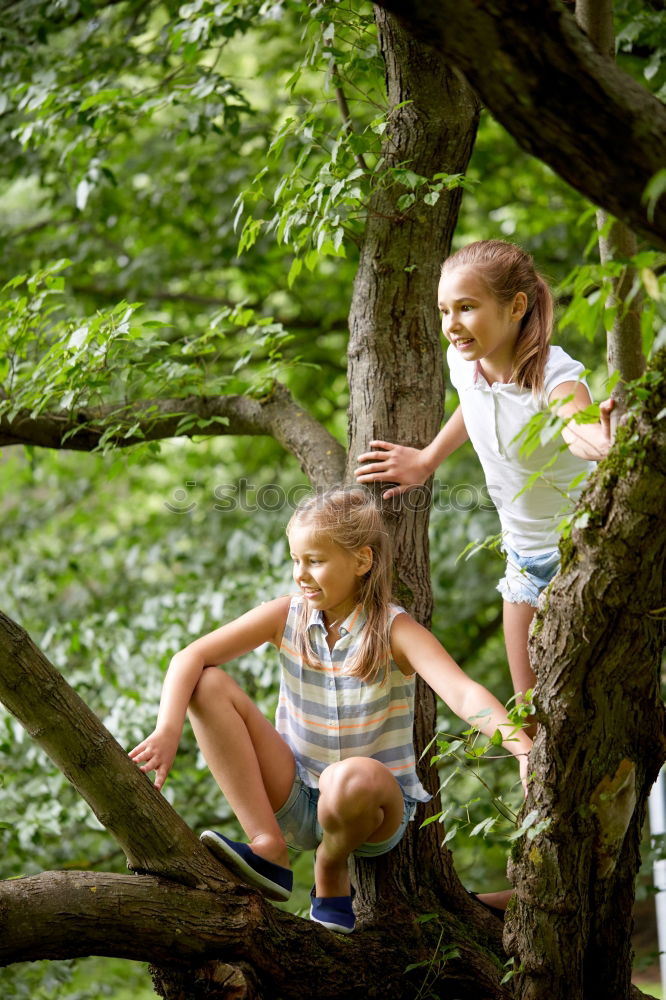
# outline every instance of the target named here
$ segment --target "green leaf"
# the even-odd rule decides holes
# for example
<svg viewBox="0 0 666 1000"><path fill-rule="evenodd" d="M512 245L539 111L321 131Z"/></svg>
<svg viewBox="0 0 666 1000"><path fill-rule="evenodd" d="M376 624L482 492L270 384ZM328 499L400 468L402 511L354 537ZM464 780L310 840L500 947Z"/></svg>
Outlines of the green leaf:
<svg viewBox="0 0 666 1000"><path fill-rule="evenodd" d="M648 218L652 223L654 220L654 215L657 204L666 191L666 168L657 172L651 179L647 186L643 195L643 200L646 205Z"/></svg>
<svg viewBox="0 0 666 1000"><path fill-rule="evenodd" d="M301 258L293 258L287 279L288 286L290 289L296 279L301 272L303 267L303 262Z"/></svg>
<svg viewBox="0 0 666 1000"><path fill-rule="evenodd" d="M442 811L432 816L428 817L421 823L420 828L424 828L434 822L439 822L442 817Z"/></svg>
<svg viewBox="0 0 666 1000"><path fill-rule="evenodd" d="M661 292L658 279L654 271L651 268L645 267L641 269L640 275L642 282L646 290L652 299L659 301L661 298Z"/></svg>
<svg viewBox="0 0 666 1000"><path fill-rule="evenodd" d="M85 111L92 107L112 103L118 97L123 94L123 91L117 88L107 88L99 91L83 100L79 106L79 111Z"/></svg>
<svg viewBox="0 0 666 1000"><path fill-rule="evenodd" d="M501 798L497 797L493 797L492 802L496 809L502 816L513 823L516 821L516 814L505 804Z"/></svg>
<svg viewBox="0 0 666 1000"><path fill-rule="evenodd" d="M406 168L398 167L391 170L395 181L412 190L426 183L426 178Z"/></svg>
<svg viewBox="0 0 666 1000"><path fill-rule="evenodd" d="M482 833L484 837L493 829L497 821L496 817L488 817L476 824L469 834L472 837L477 836Z"/></svg>

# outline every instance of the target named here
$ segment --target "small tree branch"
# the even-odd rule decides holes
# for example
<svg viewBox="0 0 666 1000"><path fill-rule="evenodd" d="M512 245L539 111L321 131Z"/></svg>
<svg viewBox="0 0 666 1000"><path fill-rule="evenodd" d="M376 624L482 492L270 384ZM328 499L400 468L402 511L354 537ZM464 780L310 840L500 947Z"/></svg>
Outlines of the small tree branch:
<svg viewBox="0 0 666 1000"><path fill-rule="evenodd" d="M344 124L351 133L354 129L350 111L337 65L338 64L332 63L332 72L335 83L335 89L336 101ZM368 167L364 157L361 152L354 153L354 159L358 167L366 174L368 173Z"/></svg>
<svg viewBox="0 0 666 1000"><path fill-rule="evenodd" d="M598 210L597 218L600 258L602 263L617 260L627 262L621 274L613 280L611 293L606 305L616 308L617 312L613 325L607 336L607 355L609 374L618 371L620 379L613 391L613 397L618 405L617 412L613 411L615 426L619 417L626 411L626 384L640 377L645 372L646 362L642 347L642 336L640 315L643 299L640 291L635 292L631 303L627 300L638 277L635 267L628 263L629 259L637 253L637 241L632 231L623 223L610 217L604 210Z"/></svg>
<svg viewBox="0 0 666 1000"><path fill-rule="evenodd" d="M168 291L159 289L124 287L110 287L99 285L77 283L71 285L71 291L77 295L88 296L97 300L116 303L121 300L136 302L166 302L180 304L189 304L206 309L226 308L235 309L241 305L253 308L258 308L257 302L242 303L221 297L202 294L183 289L182 291ZM323 325L321 317L300 316L274 316L274 321L291 330L302 329L309 330L320 329L326 332L347 330L347 323L343 318L333 324Z"/></svg>
<svg viewBox="0 0 666 1000"><path fill-rule="evenodd" d="M261 400L244 396L192 397L135 402L122 407L107 406L78 408L71 411L45 412L35 415L25 409L12 416L0 415L0 445L29 444L48 448L91 451L98 447L110 424L119 425L119 430L109 441L116 447L127 447L141 442L161 440L174 436L263 435L272 436L297 459L302 469L315 486L329 486L341 481L344 475L345 451L341 444L316 420L296 402L284 386L276 383L271 395ZM178 429L183 417L189 415L197 419L182 432ZM206 423L221 417L220 422Z"/></svg>
<svg viewBox="0 0 666 1000"><path fill-rule="evenodd" d="M354 131L353 121L351 115L348 103L342 84L342 79L337 64L334 59L331 59L330 64L337 105L344 125L350 133ZM360 169L366 174L369 172L363 155L359 152L354 154L354 159ZM327 48L332 48L332 40L326 39L324 43Z"/></svg>

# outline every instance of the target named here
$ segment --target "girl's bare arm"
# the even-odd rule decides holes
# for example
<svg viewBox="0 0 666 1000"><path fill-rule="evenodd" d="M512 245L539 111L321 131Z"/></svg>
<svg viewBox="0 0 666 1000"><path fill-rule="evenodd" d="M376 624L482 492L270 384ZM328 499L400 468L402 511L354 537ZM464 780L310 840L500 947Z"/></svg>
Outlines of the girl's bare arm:
<svg viewBox="0 0 666 1000"><path fill-rule="evenodd" d="M490 691L467 676L430 631L420 625L406 613L395 617L391 633L391 645L395 661L405 673L417 672L443 701L465 722L472 722L489 738L498 730L503 734L505 748L519 759L521 776L524 781L527 771L527 757L532 745L531 739L522 731L515 731L515 726L508 718L505 708Z"/></svg>
<svg viewBox="0 0 666 1000"><path fill-rule="evenodd" d="M266 603L248 612L237 619L194 641L173 656L164 679L157 720L154 731L129 752L130 758L139 764L144 772L156 771L155 785L158 790L162 787L173 762L181 736L188 705L203 670L207 667L226 663L267 642L279 645L291 598L287 596Z"/></svg>

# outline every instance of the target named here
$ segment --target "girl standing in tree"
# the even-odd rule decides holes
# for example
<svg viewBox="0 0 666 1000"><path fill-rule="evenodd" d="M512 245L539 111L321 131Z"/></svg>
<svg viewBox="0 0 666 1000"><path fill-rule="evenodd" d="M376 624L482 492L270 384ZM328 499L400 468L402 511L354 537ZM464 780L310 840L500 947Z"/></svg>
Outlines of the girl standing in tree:
<svg viewBox="0 0 666 1000"><path fill-rule="evenodd" d="M518 757L524 782L531 740L522 732L515 732L501 704L483 687L465 675L430 632L391 602L391 554L388 535L379 511L365 488L339 489L305 500L296 510L287 528L298 594L270 601L190 644L172 658L164 683L155 731L129 753L144 771L156 771L155 787L161 788L172 765L188 710L197 741L214 776L249 839L249 845L232 841L213 830L202 833L204 843L269 898L285 900L293 889L286 845L316 850L311 918L332 930L348 934L355 927L347 859L352 855L376 858L399 843L418 803L429 799L416 774L412 731L416 672L465 722L480 715L481 731L492 736L499 728L507 748ZM216 667L270 641L280 650L281 682L275 729L229 675Z"/></svg>
<svg viewBox="0 0 666 1000"><path fill-rule="evenodd" d="M384 492L385 499L423 483L450 454L470 438L484 470L488 491L499 512L507 570L497 586L503 597L505 641L514 690L523 694L534 685L535 677L529 661L527 641L539 594L559 569L558 530L565 495L574 501L583 487L570 484L591 468L590 462L604 457L610 448L610 400L600 405L600 423L567 423L562 432L567 449L555 440L540 446L529 457L521 453L520 433L533 415L555 405L558 415L567 420L592 403L581 364L550 343L553 321L553 296L525 250L501 240L474 242L453 254L443 264L438 292L443 331L450 344L446 355L452 381L461 403L433 441L422 450L382 441L370 441L371 451L359 456L358 482L385 481L398 484ZM544 469L534 485L527 488L530 477Z"/></svg>

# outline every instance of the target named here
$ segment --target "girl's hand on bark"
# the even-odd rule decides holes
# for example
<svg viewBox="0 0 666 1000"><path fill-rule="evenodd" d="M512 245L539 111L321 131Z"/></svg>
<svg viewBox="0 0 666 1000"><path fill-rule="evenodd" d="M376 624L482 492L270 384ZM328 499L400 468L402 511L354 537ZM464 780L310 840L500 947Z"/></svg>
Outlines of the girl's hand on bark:
<svg viewBox="0 0 666 1000"><path fill-rule="evenodd" d="M412 487L422 485L428 478L430 471L426 467L423 450L382 441L370 441L370 447L375 450L357 456L359 462L368 464L360 465L355 471L357 482L366 483L377 481L385 481L399 484L382 493L384 499L402 494Z"/></svg>

